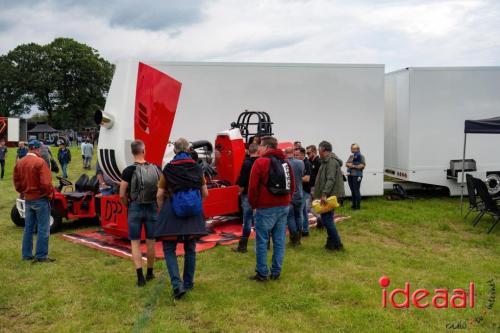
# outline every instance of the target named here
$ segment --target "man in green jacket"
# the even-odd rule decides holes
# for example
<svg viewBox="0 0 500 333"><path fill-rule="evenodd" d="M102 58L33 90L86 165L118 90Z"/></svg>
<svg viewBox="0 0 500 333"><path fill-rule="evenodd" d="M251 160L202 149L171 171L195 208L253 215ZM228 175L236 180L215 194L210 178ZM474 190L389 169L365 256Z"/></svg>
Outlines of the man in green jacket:
<svg viewBox="0 0 500 333"><path fill-rule="evenodd" d="M326 141L322 141L319 145L319 153L321 160L321 164L316 179L314 189L314 199L320 199L322 205L326 204L326 199L334 194L339 201L345 195L342 171L341 170L342 162L332 151L332 144ZM334 222L334 210L321 214L321 223L326 227L328 236L325 249L335 251L344 249Z"/></svg>

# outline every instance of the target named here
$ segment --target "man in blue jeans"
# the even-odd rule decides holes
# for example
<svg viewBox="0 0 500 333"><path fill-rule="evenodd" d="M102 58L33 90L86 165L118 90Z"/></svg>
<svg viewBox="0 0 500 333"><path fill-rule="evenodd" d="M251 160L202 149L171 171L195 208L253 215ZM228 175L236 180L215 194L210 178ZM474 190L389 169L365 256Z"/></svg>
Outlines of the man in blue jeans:
<svg viewBox="0 0 500 333"><path fill-rule="evenodd" d="M343 198L345 194L342 171L341 170L342 162L332 151L332 145L326 141L322 141L319 145L319 153L321 160L321 164L316 179L314 189L314 195L315 199L320 199L322 205L326 205L326 199L331 196L335 195L339 199ZM321 215L322 224L326 227L328 236L325 248L328 250L334 251L343 250L343 245L334 222L334 212L332 211L322 214Z"/></svg>
<svg viewBox="0 0 500 333"><path fill-rule="evenodd" d="M292 199L289 207L289 211L287 221L291 246L296 246L301 245L301 241L303 221L302 213L303 207L302 203L303 201L303 196L302 179L304 175L304 162L294 157L294 149L291 147L285 149L285 154L292 169L295 180L295 190L292 195Z"/></svg>
<svg viewBox="0 0 500 333"><path fill-rule="evenodd" d="M145 159L145 144L140 140L136 140L131 143L131 150L135 163L125 168L122 174L122 180L120 184L120 199L123 205L128 206L128 224L129 238L131 242L132 254L137 276L137 285L140 287L144 286L146 282L154 278L153 270L155 255L155 241L154 230L157 219L157 214L158 208L156 200L157 189L161 171L158 166L148 163ZM142 253L140 248L141 236L141 231L143 224L145 229L147 252L147 274L144 278L142 266Z"/></svg>
<svg viewBox="0 0 500 333"><path fill-rule="evenodd" d="M199 238L207 234L202 210L195 209L182 216L177 216L175 207L179 208L181 196L187 191L202 196L197 198L192 198L191 202L195 202L202 206L201 201L209 195L203 171L200 165L193 160L190 154L189 142L185 138L180 138L174 142L174 158L164 167L158 187L157 202L160 209L157 226L155 232L157 240L161 240L163 244L163 249L173 291L174 299L180 299L188 291L193 290L196 265L196 243ZM184 243L184 267L182 279L180 274L177 260L176 249L179 242Z"/></svg>
<svg viewBox="0 0 500 333"><path fill-rule="evenodd" d="M304 175L302 178L302 191L303 195L302 206L302 217L303 221L302 232L302 236L306 237L309 236L309 223L308 214L310 210L311 206L311 187L310 182L312 169L310 161L306 157L306 152L305 148L301 148L295 149L294 153L296 159L303 161L304 165Z"/></svg>
<svg viewBox="0 0 500 333"><path fill-rule="evenodd" d="M67 148L65 143L63 141L60 146L58 153L58 160L61 166L62 170L62 177L64 178L68 178L67 171L68 165L71 161L71 153L69 149Z"/></svg>
<svg viewBox="0 0 500 333"><path fill-rule="evenodd" d="M255 161L251 171L248 192L248 199L252 208L256 208L255 219L256 243L256 274L250 278L260 282L267 281L269 272L267 262L267 245L270 233L273 240L273 251L271 273L271 279L276 280L280 277L285 253L286 225L291 195L295 189L293 172L282 151L277 149L278 143L274 137L268 136L262 138L259 147L260 158Z"/></svg>
<svg viewBox="0 0 500 333"><path fill-rule="evenodd" d="M46 163L40 156L40 151L41 143L36 140L29 141L29 151L26 156L18 161L14 169L13 179L16 190L25 199L25 225L22 246L22 260L34 260L34 262L51 262L55 259L48 258L48 254L50 227L50 199L53 194L52 178L51 173ZM37 226L37 239L35 256L33 256L33 235L35 226Z"/></svg>

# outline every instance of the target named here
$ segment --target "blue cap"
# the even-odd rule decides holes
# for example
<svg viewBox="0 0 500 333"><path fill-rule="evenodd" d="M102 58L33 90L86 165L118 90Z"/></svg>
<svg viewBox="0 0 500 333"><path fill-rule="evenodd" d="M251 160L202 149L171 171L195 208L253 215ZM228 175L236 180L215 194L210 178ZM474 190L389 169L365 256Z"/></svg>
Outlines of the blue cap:
<svg viewBox="0 0 500 333"><path fill-rule="evenodd" d="M37 140L31 140L30 142L29 140L28 147L31 148L36 149L41 147L41 143Z"/></svg>

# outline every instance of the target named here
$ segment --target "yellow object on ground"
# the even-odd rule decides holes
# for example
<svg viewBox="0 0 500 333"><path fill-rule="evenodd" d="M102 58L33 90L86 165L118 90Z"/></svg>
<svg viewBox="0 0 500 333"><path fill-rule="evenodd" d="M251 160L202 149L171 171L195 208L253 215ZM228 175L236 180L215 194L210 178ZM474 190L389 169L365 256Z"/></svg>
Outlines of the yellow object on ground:
<svg viewBox="0 0 500 333"><path fill-rule="evenodd" d="M331 196L327 198L327 204L325 205L321 205L321 200L317 199L312 202L312 209L313 209L315 213L320 214L328 212L337 208L340 206L337 200L337 196Z"/></svg>

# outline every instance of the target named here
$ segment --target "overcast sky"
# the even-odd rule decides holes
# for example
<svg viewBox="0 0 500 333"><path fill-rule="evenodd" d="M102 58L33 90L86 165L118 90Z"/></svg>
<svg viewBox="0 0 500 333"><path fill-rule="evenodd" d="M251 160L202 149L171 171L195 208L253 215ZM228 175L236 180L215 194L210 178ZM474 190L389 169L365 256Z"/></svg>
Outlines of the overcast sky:
<svg viewBox="0 0 500 333"><path fill-rule="evenodd" d="M0 0L0 53L4 54L19 44L33 42L45 44L57 37L70 37L94 47L108 60L115 61L120 58L133 57L146 60L181 61L217 61L371 63L385 64L388 71L410 66L500 65L500 0L494 0L379 0L330 1L326 0L206 0L148 0L144 1L120 0L42 0L38 1L18 0Z"/></svg>

